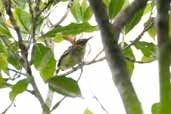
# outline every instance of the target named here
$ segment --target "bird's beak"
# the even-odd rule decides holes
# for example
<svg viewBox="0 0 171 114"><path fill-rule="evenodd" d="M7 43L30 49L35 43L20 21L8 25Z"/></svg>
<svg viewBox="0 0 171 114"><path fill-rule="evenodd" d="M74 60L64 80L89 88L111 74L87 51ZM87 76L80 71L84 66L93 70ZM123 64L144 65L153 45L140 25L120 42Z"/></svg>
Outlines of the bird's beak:
<svg viewBox="0 0 171 114"><path fill-rule="evenodd" d="M88 42L91 38L92 39L93 36L92 36L88 38L87 39Z"/></svg>

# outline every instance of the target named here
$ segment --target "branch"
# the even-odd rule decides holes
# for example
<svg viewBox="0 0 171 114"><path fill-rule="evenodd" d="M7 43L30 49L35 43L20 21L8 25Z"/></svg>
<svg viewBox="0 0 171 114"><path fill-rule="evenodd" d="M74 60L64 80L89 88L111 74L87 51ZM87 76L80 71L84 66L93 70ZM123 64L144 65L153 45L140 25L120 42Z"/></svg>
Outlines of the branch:
<svg viewBox="0 0 171 114"><path fill-rule="evenodd" d="M15 70L10 68L8 68L8 70L16 73L24 76L27 76L27 74L23 73L20 71Z"/></svg>
<svg viewBox="0 0 171 114"><path fill-rule="evenodd" d="M6 11L13 26L15 31L16 31L16 32L18 39L18 43L20 50L21 48L22 55L27 56L27 51L22 39L21 33L19 28L13 15L11 9L11 3L12 5L11 0L5 0L4 2Z"/></svg>
<svg viewBox="0 0 171 114"><path fill-rule="evenodd" d="M0 114L6 114L6 113L13 104L13 102L11 102L9 106L2 112Z"/></svg>
<svg viewBox="0 0 171 114"><path fill-rule="evenodd" d="M138 63L141 64L153 62L155 60L144 61L140 61L127 57L125 57L126 60L134 63Z"/></svg>
<svg viewBox="0 0 171 114"><path fill-rule="evenodd" d="M123 48L125 49L122 50L125 50L129 48L141 39L145 32L149 30L152 26L154 23L150 23L150 25L144 27L143 31L136 37L138 38L134 38L136 39L130 43L132 44L130 44ZM150 18L148 20L152 19L151 18L151 15Z"/></svg>
<svg viewBox="0 0 171 114"><path fill-rule="evenodd" d="M95 61L104 51L104 49L103 49L94 57L93 61Z"/></svg>
<svg viewBox="0 0 171 114"><path fill-rule="evenodd" d="M109 19L103 3L102 4L102 0L94 1L96 0L89 0L89 2L92 8L95 15L95 17L100 29L102 38L102 42L104 47L107 63L108 62L112 75L114 82L119 92L126 110L127 114L143 114L142 110L141 105L135 92L129 77L128 70L126 66L126 63L123 56L118 44L117 45L117 40L121 31L121 28L115 32L114 33L111 24L109 23ZM120 21L123 23L121 27L129 20L127 19L128 20L124 22L123 20ZM127 17L121 17L125 19ZM136 10L135 14L137 12L137 8ZM120 22L116 22L119 23L121 23Z"/></svg>
<svg viewBox="0 0 171 114"><path fill-rule="evenodd" d="M157 113L164 114L171 114L171 93L170 76L170 44L171 44L169 36L169 16L170 0L164 0L166 1L161 0L157 0L157 23L156 21L157 29L158 47L159 53L158 57L159 65L159 71L160 89L160 105L159 112Z"/></svg>
<svg viewBox="0 0 171 114"><path fill-rule="evenodd" d="M54 105L50 111L51 112L57 108L67 97L64 97Z"/></svg>
<svg viewBox="0 0 171 114"><path fill-rule="evenodd" d="M82 65L82 68L84 66L93 64L106 60L106 57L105 56L98 59L97 59L99 56L104 50L103 49L90 61L84 61L81 63L82 64L75 67L72 68L72 70L66 72L59 75L57 76L65 76L70 74L80 69L81 69L81 65ZM155 60L148 61L144 61L146 62L137 60L131 58L125 57L125 60L135 63L137 63L141 64L153 62Z"/></svg>
<svg viewBox="0 0 171 114"><path fill-rule="evenodd" d="M112 28L114 32L120 32L124 25L128 23L130 19L134 18L133 17L137 12L145 7L148 0L134 0L128 7L124 9L121 13L116 19L112 25Z"/></svg>
<svg viewBox="0 0 171 114"><path fill-rule="evenodd" d="M72 2L74 1L70 0L69 0L68 7L67 5L67 10L57 23L54 25L50 22L50 19L49 21L52 26L50 27L53 28L54 27L55 28L59 26L66 18L67 17L69 12L72 5Z"/></svg>
<svg viewBox="0 0 171 114"><path fill-rule="evenodd" d="M35 0L35 3L36 5L33 12L32 17L32 29L30 30L32 30L31 34L31 38L35 44L35 36L36 32L37 22L39 16L38 12L41 10L39 8L40 4L39 0Z"/></svg>
<svg viewBox="0 0 171 114"><path fill-rule="evenodd" d="M57 76L65 76L70 74L78 70L82 67L86 65L89 65L95 63L100 62L106 59L104 58L106 57L104 57L100 58L100 59L87 62L83 62L79 65L75 67L71 68L73 69L71 70Z"/></svg>
<svg viewBox="0 0 171 114"><path fill-rule="evenodd" d="M17 34L19 42L22 42L22 37L20 31L20 30L13 15L11 9L11 4L12 4L10 0L5 0L4 2L6 10L7 13L14 28Z"/></svg>
<svg viewBox="0 0 171 114"><path fill-rule="evenodd" d="M19 47L21 50L21 54L24 61L24 63L22 64L26 71L26 72L28 75L29 76L32 78L31 84L35 92L35 96L39 101L43 109L45 109L46 105L44 102L43 97L42 97L40 92L35 82L34 77L33 77L31 68L29 63L27 59L28 51L23 42L20 31L19 27L18 27L15 19L12 13L11 8L11 4L12 6L11 0L5 0L4 2L6 10L7 13L9 17L12 24L13 25L18 37L18 43ZM38 0L37 3L38 4ZM36 6L38 7L40 6Z"/></svg>
<svg viewBox="0 0 171 114"><path fill-rule="evenodd" d="M41 15L51 4L55 1L53 0L49 0L45 7L37 13L39 14L37 15Z"/></svg>
<svg viewBox="0 0 171 114"><path fill-rule="evenodd" d="M28 0L29 10L32 17L32 19L34 14L32 13L34 13L32 7L32 1L30 0Z"/></svg>
<svg viewBox="0 0 171 114"><path fill-rule="evenodd" d="M67 17L70 10L70 8L67 8L67 10L64 14L59 21L60 22L58 22L54 25L52 26L57 27L67 18L65 17Z"/></svg>
<svg viewBox="0 0 171 114"><path fill-rule="evenodd" d="M109 113L105 107L103 105L98 98L94 93L90 87L91 95L92 93L93 97L97 102L100 106L103 111L107 114L109 114Z"/></svg>

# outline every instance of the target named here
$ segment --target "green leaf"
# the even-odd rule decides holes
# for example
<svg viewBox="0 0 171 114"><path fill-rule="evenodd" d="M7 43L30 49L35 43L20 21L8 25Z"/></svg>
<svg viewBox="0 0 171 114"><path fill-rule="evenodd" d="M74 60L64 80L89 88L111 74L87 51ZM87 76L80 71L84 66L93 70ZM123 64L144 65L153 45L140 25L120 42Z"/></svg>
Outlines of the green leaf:
<svg viewBox="0 0 171 114"><path fill-rule="evenodd" d="M134 15L134 16L126 25L124 28L124 31L126 35L130 30L134 28L135 25L137 25L143 15L144 9L143 9L139 11Z"/></svg>
<svg viewBox="0 0 171 114"><path fill-rule="evenodd" d="M8 66L8 62L6 53L4 53L0 52L0 70L7 70Z"/></svg>
<svg viewBox="0 0 171 114"><path fill-rule="evenodd" d="M124 56L130 58L131 59L135 59L135 57L131 48L129 48L123 51ZM134 68L134 63L130 61L126 61L127 66L130 76L132 76ZM125 45L126 45L126 44L125 43Z"/></svg>
<svg viewBox="0 0 171 114"><path fill-rule="evenodd" d="M77 22L86 22L91 18L92 14L91 10L87 3L87 0L83 0L80 6L80 1L78 0L74 0L73 4L71 8L71 12L74 17L75 18Z"/></svg>
<svg viewBox="0 0 171 114"><path fill-rule="evenodd" d="M35 44L33 48L32 55L32 61L36 69L40 71L40 74L43 80L46 81L52 77L54 72L55 72L56 67L56 63L52 50L50 48L46 47L42 44L38 43L39 44Z"/></svg>
<svg viewBox="0 0 171 114"><path fill-rule="evenodd" d="M6 38L8 38L12 37L12 36L9 30L4 24L5 23L0 23L0 34Z"/></svg>
<svg viewBox="0 0 171 114"><path fill-rule="evenodd" d="M87 4L87 0L83 0L81 6L81 12L83 13L87 10L88 6Z"/></svg>
<svg viewBox="0 0 171 114"><path fill-rule="evenodd" d="M79 1L80 0L74 0L72 4L71 11L71 12L73 16L76 20L78 22L80 22L82 20L81 7Z"/></svg>
<svg viewBox="0 0 171 114"><path fill-rule="evenodd" d="M88 7L83 14L83 22L87 22L92 16L92 12L90 7Z"/></svg>
<svg viewBox="0 0 171 114"><path fill-rule="evenodd" d="M36 28L36 32L40 33L40 31L42 26L43 20L44 22L44 17L43 16L39 16L37 20L37 21L36 25L37 24Z"/></svg>
<svg viewBox="0 0 171 114"><path fill-rule="evenodd" d="M124 4L125 0L111 0L109 6L109 15L110 19L112 19L119 13L122 8Z"/></svg>
<svg viewBox="0 0 171 114"><path fill-rule="evenodd" d="M154 61L156 58L157 57L149 56L151 57L143 56L141 59L142 62L148 62L146 63Z"/></svg>
<svg viewBox="0 0 171 114"><path fill-rule="evenodd" d="M148 13L153 9L154 5L154 3L153 2L149 2L149 4L148 2L144 10L144 14L143 15L147 14Z"/></svg>
<svg viewBox="0 0 171 114"><path fill-rule="evenodd" d="M152 106L151 110L152 114L159 114L160 107L160 103L154 103Z"/></svg>
<svg viewBox="0 0 171 114"><path fill-rule="evenodd" d="M110 5L111 0L103 0L103 4L104 3L106 7L109 7L109 3Z"/></svg>
<svg viewBox="0 0 171 114"><path fill-rule="evenodd" d="M9 63L13 65L16 69L21 69L21 65L19 60L19 56L18 56L12 52L10 51L9 50L8 61Z"/></svg>
<svg viewBox="0 0 171 114"><path fill-rule="evenodd" d="M19 69L17 70L21 69L22 65L20 63L20 59L18 53L18 44L14 42L9 41L11 40L6 39L6 41L9 45L11 49L9 50L8 51L8 55L7 60L8 58L8 63L12 65L17 69Z"/></svg>
<svg viewBox="0 0 171 114"><path fill-rule="evenodd" d="M31 15L27 12L20 8L16 8L14 11L14 16L18 24L21 28L21 30L25 32L29 32L31 28L32 22Z"/></svg>
<svg viewBox="0 0 171 114"><path fill-rule="evenodd" d="M124 10L130 3L129 4L129 0L124 0L124 3L121 10L120 11L120 12Z"/></svg>
<svg viewBox="0 0 171 114"><path fill-rule="evenodd" d="M155 39L156 33L156 29L154 24L155 18L150 18L144 25L144 27L149 28L147 27L151 27L148 29L148 34L154 39Z"/></svg>
<svg viewBox="0 0 171 114"><path fill-rule="evenodd" d="M10 95L10 100L13 101L17 95L23 93L25 90L26 92L27 87L31 80L29 79L24 79L19 81L14 85L12 86L12 90L9 95Z"/></svg>
<svg viewBox="0 0 171 114"><path fill-rule="evenodd" d="M65 35L75 35L79 34L83 32L92 32L97 30L96 26L92 26L88 23L86 22L84 23L79 24L75 23L72 23L66 26L62 27L58 27L51 30L44 35L46 37L55 37L57 33L60 34L58 33Z"/></svg>
<svg viewBox="0 0 171 114"><path fill-rule="evenodd" d="M27 1L28 0L12 0L12 2L15 6L16 7L25 8Z"/></svg>
<svg viewBox="0 0 171 114"><path fill-rule="evenodd" d="M93 113L90 109L86 108L84 112L84 114L93 114Z"/></svg>
<svg viewBox="0 0 171 114"><path fill-rule="evenodd" d="M155 29L154 25L148 30L148 34L154 39L155 39L156 33L156 27Z"/></svg>
<svg viewBox="0 0 171 114"><path fill-rule="evenodd" d="M143 54L142 61L145 62L151 61L156 59L156 46L152 43L141 41L135 43L135 47L140 50L141 50L142 54Z"/></svg>
<svg viewBox="0 0 171 114"><path fill-rule="evenodd" d="M68 78L64 76L59 76L61 77L55 76L57 77L54 77L48 81L49 87L50 89L64 95L65 96L73 97L77 97L81 96L80 88L79 87L76 81L71 78Z"/></svg>
<svg viewBox="0 0 171 114"><path fill-rule="evenodd" d="M91 8L88 6L87 1L88 0L83 0L81 6L81 16L82 14L81 19L83 22L86 22L90 19L92 15Z"/></svg>
<svg viewBox="0 0 171 114"><path fill-rule="evenodd" d="M64 36L63 35L59 33L58 35L57 33L54 39L55 42L59 43L63 41L64 40Z"/></svg>
<svg viewBox="0 0 171 114"><path fill-rule="evenodd" d="M2 88L6 87L5 81L0 72L0 88Z"/></svg>

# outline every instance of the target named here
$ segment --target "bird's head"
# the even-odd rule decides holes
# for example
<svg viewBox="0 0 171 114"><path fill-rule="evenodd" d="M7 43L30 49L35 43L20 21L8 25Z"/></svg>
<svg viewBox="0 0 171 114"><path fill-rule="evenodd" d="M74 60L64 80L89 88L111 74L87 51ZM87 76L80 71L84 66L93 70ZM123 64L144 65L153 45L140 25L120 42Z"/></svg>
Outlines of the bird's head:
<svg viewBox="0 0 171 114"><path fill-rule="evenodd" d="M90 38L82 39L78 39L75 44L77 45L81 45L82 46L86 45L86 43L93 37L88 37Z"/></svg>

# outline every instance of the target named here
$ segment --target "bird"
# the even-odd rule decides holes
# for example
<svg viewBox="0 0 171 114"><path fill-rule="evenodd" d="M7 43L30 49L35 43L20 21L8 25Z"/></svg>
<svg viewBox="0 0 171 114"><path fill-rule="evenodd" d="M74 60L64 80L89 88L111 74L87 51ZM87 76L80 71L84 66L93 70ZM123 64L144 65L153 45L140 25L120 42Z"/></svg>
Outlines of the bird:
<svg viewBox="0 0 171 114"><path fill-rule="evenodd" d="M85 50L87 42L91 39L91 37L89 38L79 39L74 42L76 43L74 43L65 51L64 52L60 58L58 62L57 67L56 74L57 72L57 75L60 70L62 71L66 70L70 68L72 68L77 64L81 63L83 59L85 54Z"/></svg>

